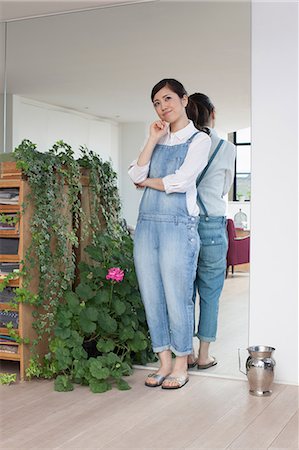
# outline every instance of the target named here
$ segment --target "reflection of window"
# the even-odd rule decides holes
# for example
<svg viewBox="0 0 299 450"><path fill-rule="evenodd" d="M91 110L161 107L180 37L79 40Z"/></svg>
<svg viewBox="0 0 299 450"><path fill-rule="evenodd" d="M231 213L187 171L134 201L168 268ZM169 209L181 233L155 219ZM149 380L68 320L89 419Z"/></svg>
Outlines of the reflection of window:
<svg viewBox="0 0 299 450"><path fill-rule="evenodd" d="M233 187L233 200L246 201L250 201L251 191L251 143L250 128L246 128L237 131L233 133L233 142L236 147L235 177Z"/></svg>

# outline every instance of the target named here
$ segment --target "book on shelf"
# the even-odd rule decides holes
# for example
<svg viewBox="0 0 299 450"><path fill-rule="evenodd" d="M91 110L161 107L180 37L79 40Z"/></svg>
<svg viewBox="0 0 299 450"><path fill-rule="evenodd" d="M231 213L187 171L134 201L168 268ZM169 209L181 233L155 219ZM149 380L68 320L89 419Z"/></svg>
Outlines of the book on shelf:
<svg viewBox="0 0 299 450"><path fill-rule="evenodd" d="M1 291L0 292L0 303L7 303L12 302L16 294L15 288L7 286Z"/></svg>
<svg viewBox="0 0 299 450"><path fill-rule="evenodd" d="M18 312L6 310L1 310L0 313L0 328L6 327L8 323L12 323L13 328L18 328L19 319L19 315Z"/></svg>
<svg viewBox="0 0 299 450"><path fill-rule="evenodd" d="M14 238L0 237L0 254L11 255L16 255L18 254L19 240L18 238Z"/></svg>
<svg viewBox="0 0 299 450"><path fill-rule="evenodd" d="M19 189L17 188L0 188L0 204L9 204L13 205L18 203L19 201Z"/></svg>
<svg viewBox="0 0 299 450"><path fill-rule="evenodd" d="M16 341L16 339L8 335L0 335L0 344L9 345L17 344Z"/></svg>
<svg viewBox="0 0 299 450"><path fill-rule="evenodd" d="M0 342L0 352L5 353L14 353L14 354L18 353L18 346L16 345L11 345L1 344Z"/></svg>
<svg viewBox="0 0 299 450"><path fill-rule="evenodd" d="M0 275L6 275L9 273L14 272L19 270L20 263L1 262L0 265Z"/></svg>

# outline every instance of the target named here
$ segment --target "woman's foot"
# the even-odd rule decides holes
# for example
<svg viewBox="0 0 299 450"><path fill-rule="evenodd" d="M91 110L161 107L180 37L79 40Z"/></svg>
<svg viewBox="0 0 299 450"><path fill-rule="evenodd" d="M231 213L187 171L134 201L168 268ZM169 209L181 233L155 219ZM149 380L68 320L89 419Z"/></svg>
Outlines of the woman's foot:
<svg viewBox="0 0 299 450"><path fill-rule="evenodd" d="M160 360L160 367L155 373L151 374L149 374L145 381L146 386L153 387L160 386L165 378L171 373L172 369L172 355L170 350L166 350L162 352L161 351L158 355Z"/></svg>
<svg viewBox="0 0 299 450"><path fill-rule="evenodd" d="M186 384L188 380L187 367L187 356L183 356L181 357L177 356L175 360L174 368L173 369L169 376L164 380L162 384L162 388L167 389L176 389L181 387L185 384Z"/></svg>
<svg viewBox="0 0 299 450"><path fill-rule="evenodd" d="M206 369L213 366L217 364L216 357L215 359L212 355L211 357L209 353L210 342L204 341L200 341L199 351L197 361L197 368L200 369Z"/></svg>
<svg viewBox="0 0 299 450"><path fill-rule="evenodd" d="M194 351L192 354L188 355L187 363L188 365L188 369L195 367L197 364L197 358L195 356Z"/></svg>
<svg viewBox="0 0 299 450"><path fill-rule="evenodd" d="M216 365L217 363L217 362L216 358L211 356L207 360L208 362L201 364L197 363L197 369L201 370L206 369L207 369Z"/></svg>
<svg viewBox="0 0 299 450"><path fill-rule="evenodd" d="M207 365L215 361L215 359L214 357L209 355L208 356L204 356L202 357L199 353L199 355L196 362L199 366Z"/></svg>

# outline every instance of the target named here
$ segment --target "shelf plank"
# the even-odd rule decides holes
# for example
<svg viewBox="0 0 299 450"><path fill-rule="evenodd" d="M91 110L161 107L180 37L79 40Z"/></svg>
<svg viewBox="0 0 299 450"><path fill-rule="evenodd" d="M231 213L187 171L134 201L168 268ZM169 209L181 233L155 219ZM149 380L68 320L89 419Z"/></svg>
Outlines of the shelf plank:
<svg viewBox="0 0 299 450"><path fill-rule="evenodd" d="M2 177L0 180L0 188L20 188L21 186L22 180L20 179L5 179L5 181Z"/></svg>
<svg viewBox="0 0 299 450"><path fill-rule="evenodd" d="M0 302L0 310L18 311L18 308L13 308L9 306L9 302L5 303L4 302Z"/></svg>
<svg viewBox="0 0 299 450"><path fill-rule="evenodd" d="M18 203L13 205L9 204L0 204L0 213L14 213L19 212L21 208L20 207L20 203L19 205Z"/></svg>
<svg viewBox="0 0 299 450"><path fill-rule="evenodd" d="M20 285L20 278L18 277L14 279L12 279L9 281L9 285L7 286L12 287L19 287ZM0 275L0 283L5 281L6 277L5 275L1 274Z"/></svg>
<svg viewBox="0 0 299 450"><path fill-rule="evenodd" d="M9 336L7 335L9 335L7 328L3 327L1 328L0 329L0 334L5 335ZM19 334L18 329L14 329L14 331L18 334Z"/></svg>
<svg viewBox="0 0 299 450"><path fill-rule="evenodd" d="M2 342L0 345L7 345L14 346L18 346L21 345L15 342Z"/></svg>
<svg viewBox="0 0 299 450"><path fill-rule="evenodd" d="M19 353L15 353L3 352L0 351L0 360L5 360L20 361L20 355Z"/></svg>
<svg viewBox="0 0 299 450"><path fill-rule="evenodd" d="M8 229L4 230L0 229L0 237L11 238L19 238L19 232L15 229Z"/></svg>
<svg viewBox="0 0 299 450"><path fill-rule="evenodd" d="M20 262L20 258L18 254L8 255L0 254L0 262Z"/></svg>

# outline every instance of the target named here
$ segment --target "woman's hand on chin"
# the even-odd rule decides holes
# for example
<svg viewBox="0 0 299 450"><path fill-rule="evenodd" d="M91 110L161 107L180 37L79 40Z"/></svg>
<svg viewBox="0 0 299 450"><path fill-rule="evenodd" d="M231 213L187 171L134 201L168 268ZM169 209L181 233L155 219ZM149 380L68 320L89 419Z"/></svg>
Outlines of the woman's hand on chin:
<svg viewBox="0 0 299 450"><path fill-rule="evenodd" d="M153 122L150 127L150 137L158 142L160 138L167 134L169 126L169 123L165 121L161 120L159 120L154 122Z"/></svg>

